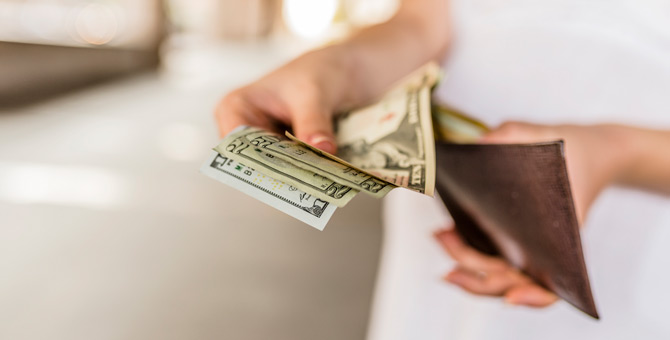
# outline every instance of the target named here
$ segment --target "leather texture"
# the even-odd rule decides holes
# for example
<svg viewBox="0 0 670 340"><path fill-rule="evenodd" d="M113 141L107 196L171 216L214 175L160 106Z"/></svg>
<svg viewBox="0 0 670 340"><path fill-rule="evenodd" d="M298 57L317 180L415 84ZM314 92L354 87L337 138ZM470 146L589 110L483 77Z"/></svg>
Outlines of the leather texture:
<svg viewBox="0 0 670 340"><path fill-rule="evenodd" d="M485 145L475 144L454 144L437 141L436 146L437 169L436 176L436 189L454 219L457 230L469 245L487 254L501 256L520 269L537 282L587 314L597 319L598 315L591 290L581 245L578 220L575 211L565 161L562 141L532 144Z"/></svg>

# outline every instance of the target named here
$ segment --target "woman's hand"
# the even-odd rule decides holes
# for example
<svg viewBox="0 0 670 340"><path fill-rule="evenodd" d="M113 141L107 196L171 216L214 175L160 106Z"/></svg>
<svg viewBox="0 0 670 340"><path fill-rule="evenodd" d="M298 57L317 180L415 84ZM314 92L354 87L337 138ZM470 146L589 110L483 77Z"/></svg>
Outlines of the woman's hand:
<svg viewBox="0 0 670 340"><path fill-rule="evenodd" d="M566 163L578 219L582 222L587 214L590 207L602 190L613 183L622 182L628 168L628 164L632 156L633 144L626 127L614 125L543 125L515 122L507 122L492 131L481 139L479 143L496 144L547 142L564 139Z"/></svg>
<svg viewBox="0 0 670 340"><path fill-rule="evenodd" d="M291 127L296 137L330 153L334 153L336 148L333 136L332 117L335 112L365 105L381 95L396 81L430 60L440 60L449 45L451 34L450 20L445 16L449 10L447 0L414 0L402 2L396 14L387 22L362 29L341 42L303 55L255 82L232 92L223 99L215 112L221 136L225 135L240 125L249 125L282 132L287 127Z"/></svg>
<svg viewBox="0 0 670 340"><path fill-rule="evenodd" d="M344 88L345 74L348 67L345 63L347 59L345 55L338 55L336 48L331 48L327 51L321 50L309 52L250 84L234 91L225 96L217 108L216 113L220 134L224 136L239 125L254 126L281 133L287 127L292 127L294 134L300 139L330 153L335 153L336 147L333 134L332 119L333 113L343 101L340 89Z"/></svg>

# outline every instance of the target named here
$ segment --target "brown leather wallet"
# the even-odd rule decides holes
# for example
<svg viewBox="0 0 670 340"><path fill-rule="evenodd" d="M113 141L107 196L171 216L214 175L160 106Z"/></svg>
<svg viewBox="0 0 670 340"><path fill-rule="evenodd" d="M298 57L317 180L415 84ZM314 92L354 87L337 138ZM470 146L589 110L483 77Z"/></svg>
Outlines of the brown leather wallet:
<svg viewBox="0 0 670 340"><path fill-rule="evenodd" d="M437 169L436 174L436 189L452 216L457 230L470 245L484 253L503 257L537 282L587 314L597 319L598 315L591 290L581 245L578 220L575 211L566 167L562 141L531 144L485 145L475 144L454 144L437 141L436 146Z"/></svg>

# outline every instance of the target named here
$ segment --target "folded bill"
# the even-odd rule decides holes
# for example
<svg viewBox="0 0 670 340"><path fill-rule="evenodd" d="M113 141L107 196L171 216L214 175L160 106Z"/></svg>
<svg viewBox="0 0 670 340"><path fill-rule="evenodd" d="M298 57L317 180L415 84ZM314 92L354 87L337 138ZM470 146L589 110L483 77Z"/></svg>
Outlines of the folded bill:
<svg viewBox="0 0 670 340"><path fill-rule="evenodd" d="M287 137L282 135L257 128L246 127L247 137L262 141L253 145L264 151L266 155L290 163L294 166L314 172L334 181L370 195L377 198L383 197L396 186L362 171L333 156L306 144L287 133Z"/></svg>

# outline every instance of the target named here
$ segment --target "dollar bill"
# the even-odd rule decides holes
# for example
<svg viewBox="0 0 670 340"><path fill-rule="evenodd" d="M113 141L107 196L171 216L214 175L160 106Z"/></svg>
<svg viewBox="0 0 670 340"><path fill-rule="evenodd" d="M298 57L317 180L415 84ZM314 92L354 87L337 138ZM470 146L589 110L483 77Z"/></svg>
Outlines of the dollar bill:
<svg viewBox="0 0 670 340"><path fill-rule="evenodd" d="M323 173L311 171L298 166L279 157L274 153L269 151L264 147L279 141L278 137L258 129L241 126L227 135L224 139L215 149L219 153L252 168L265 175L284 182L297 188L322 200L327 201L339 207L343 207L359 192L355 189L327 177Z"/></svg>
<svg viewBox="0 0 670 340"><path fill-rule="evenodd" d="M205 175L228 185L268 205L320 230L324 229L337 207L328 202L315 197L281 181L269 177L258 172L251 168L244 165L237 161L221 155L217 151L212 151L209 157L203 164L200 170Z"/></svg>
<svg viewBox="0 0 670 340"><path fill-rule="evenodd" d="M432 196L434 192L435 178L435 155L433 130L431 118L430 95L434 79L426 77L424 82L403 87L393 91L378 103L371 106L342 115L336 122L336 136L338 147L338 156L355 166L390 183Z"/></svg>
<svg viewBox="0 0 670 340"><path fill-rule="evenodd" d="M383 197L396 186L354 167L339 159L320 150L314 148L296 139L291 135L284 136L258 128L246 127L247 139L262 139L264 143L258 143L257 147L263 149L266 153L300 168L308 170L340 183L348 186L377 198Z"/></svg>

